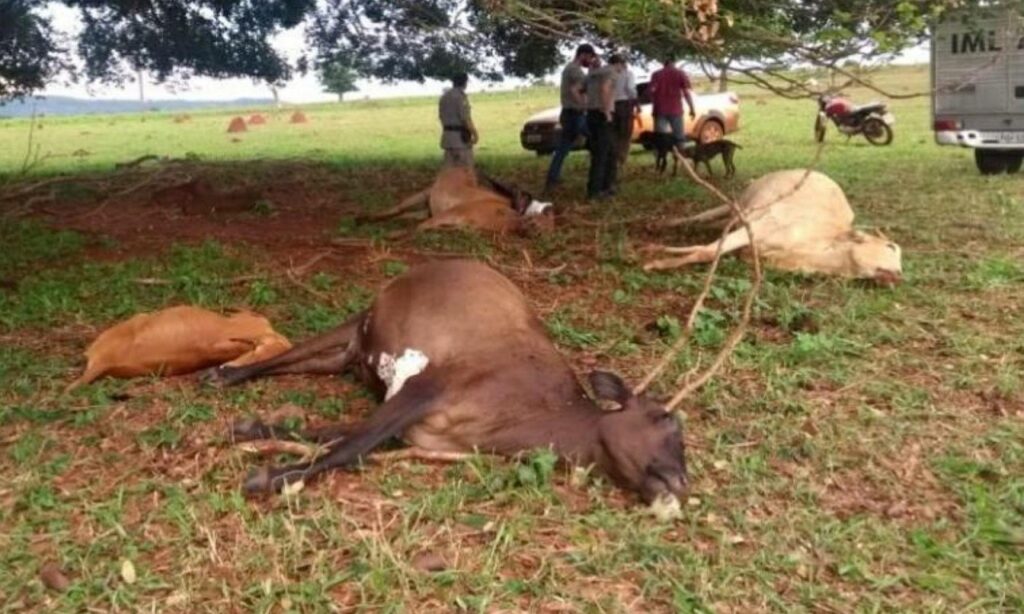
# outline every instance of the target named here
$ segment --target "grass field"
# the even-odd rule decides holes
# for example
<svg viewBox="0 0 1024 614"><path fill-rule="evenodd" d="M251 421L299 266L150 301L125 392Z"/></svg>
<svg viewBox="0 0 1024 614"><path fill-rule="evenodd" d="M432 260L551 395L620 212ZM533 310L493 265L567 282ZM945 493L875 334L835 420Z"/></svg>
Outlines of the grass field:
<svg viewBox="0 0 1024 614"><path fill-rule="evenodd" d="M713 201L683 178L655 177L649 153L635 152L618 198L593 207L581 203L585 155L573 154L558 204L570 211L555 235L495 240L466 233L428 234L397 242L380 238L401 225L355 226L354 213L386 206L428 183L440 159L433 99L308 106L309 124L290 125L283 114L231 141L226 112L198 113L179 125L168 115L42 118L34 137L44 158L22 177L29 121L0 121L0 200L0 271L0 472L0 601L5 611L317 612L321 611L738 612L1007 612L1024 610L1024 187L1019 177L980 177L966 151L938 148L931 140L927 97L893 101L897 140L886 149L831 134L819 167L843 184L864 228L880 228L903 247L905 279L897 288L769 272L749 333L727 368L684 407L692 491L681 522L660 525L612 486L556 468L544 451L513 462L482 458L452 466L389 459L312 483L296 496L246 501L238 489L249 467L261 462L225 442L226 426L245 414L289 416L309 423L355 419L375 403L352 378L277 378L230 390L206 389L190 378L103 381L64 397L59 393L81 368L80 352L103 327L139 311L185 302L216 308L253 306L295 340L326 329L363 307L386 280L439 253L467 254L500 265L531 299L559 346L581 370L598 365L637 381L673 340L703 279L702 268L643 274L635 248L644 243L707 240L706 232L653 230L618 220L699 210ZM763 173L811 163L814 105L743 88L738 177L721 185L732 193ZM548 160L520 150L517 131L524 118L554 100L552 90L479 96L472 101L481 133L480 165L522 185L538 187ZM740 260L725 262L692 344L656 386L662 394L699 361L708 362L736 320L750 272ZM186 216L148 198L154 188L187 176L203 176L220 189L261 189L253 212ZM925 69L906 67L883 75L883 83L902 93L927 89ZM64 593L44 588L39 569L57 562L71 582ZM116 171L113 165L146 153L188 160ZM425 553L440 556L446 569L428 574L413 564ZM283 272L323 255L295 284ZM555 275L528 271L525 253L537 268L566 266Z"/></svg>

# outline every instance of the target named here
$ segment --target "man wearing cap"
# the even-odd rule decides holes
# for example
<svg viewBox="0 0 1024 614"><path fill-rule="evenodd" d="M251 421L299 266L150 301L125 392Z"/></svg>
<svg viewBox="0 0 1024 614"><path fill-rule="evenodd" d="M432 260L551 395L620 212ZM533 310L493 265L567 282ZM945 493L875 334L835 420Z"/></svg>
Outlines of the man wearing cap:
<svg viewBox="0 0 1024 614"><path fill-rule="evenodd" d="M473 147L478 141L478 134L471 117L470 106L465 90L468 82L468 74L460 73L451 78L453 87L444 92L439 102L439 118L442 125L441 147L444 152L444 166L473 166Z"/></svg>

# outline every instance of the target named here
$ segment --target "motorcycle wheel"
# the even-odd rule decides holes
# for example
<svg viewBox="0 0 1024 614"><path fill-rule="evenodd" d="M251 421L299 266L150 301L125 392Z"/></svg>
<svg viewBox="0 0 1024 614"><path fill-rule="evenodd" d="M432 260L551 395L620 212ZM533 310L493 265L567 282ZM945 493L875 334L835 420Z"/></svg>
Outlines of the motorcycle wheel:
<svg viewBox="0 0 1024 614"><path fill-rule="evenodd" d="M890 144L893 139L893 132L890 126L880 119L875 117L871 117L865 120L862 130L865 137L872 145L882 146Z"/></svg>
<svg viewBox="0 0 1024 614"><path fill-rule="evenodd" d="M814 133L815 141L819 143L823 142L825 138L826 132L826 127L825 123L820 116L815 120Z"/></svg>

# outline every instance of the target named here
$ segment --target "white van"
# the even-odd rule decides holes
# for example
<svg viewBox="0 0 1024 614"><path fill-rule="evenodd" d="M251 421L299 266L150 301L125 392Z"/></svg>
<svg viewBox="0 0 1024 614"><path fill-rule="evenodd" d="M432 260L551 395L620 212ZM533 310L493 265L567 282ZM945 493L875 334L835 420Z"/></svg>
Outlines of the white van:
<svg viewBox="0 0 1024 614"><path fill-rule="evenodd" d="M931 48L933 125L937 144L974 148L976 166L982 174L1015 173L1021 169L1024 158L1024 22L1018 13L996 9L975 9L970 12L951 13L934 26Z"/></svg>

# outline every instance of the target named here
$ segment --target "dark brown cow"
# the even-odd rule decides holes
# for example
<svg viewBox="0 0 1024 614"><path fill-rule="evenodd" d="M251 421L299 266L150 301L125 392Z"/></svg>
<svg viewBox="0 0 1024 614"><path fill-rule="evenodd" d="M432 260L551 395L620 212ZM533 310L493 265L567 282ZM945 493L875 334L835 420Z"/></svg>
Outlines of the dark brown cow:
<svg viewBox="0 0 1024 614"><path fill-rule="evenodd" d="M478 262L449 260L418 266L385 286L370 308L335 330L308 341L275 358L243 367L221 367L210 375L229 385L260 376L285 373L332 373L352 365L384 401L370 418L351 429L333 427L303 434L303 438L328 443L328 451L315 462L254 471L244 484L247 492L276 491L291 482L308 479L324 471L354 464L385 440L397 436L424 450L446 452L486 452L508 455L548 446L570 463L597 468L621 486L639 493L646 502L675 505L686 487L686 468L680 427L676 417L654 401L634 395L617 375L596 371L589 376L596 398L617 403L618 411L603 410L578 382L576 375L548 337L545 327L516 287L498 272ZM251 420L235 426L235 437L242 440L288 436L277 429Z"/></svg>

